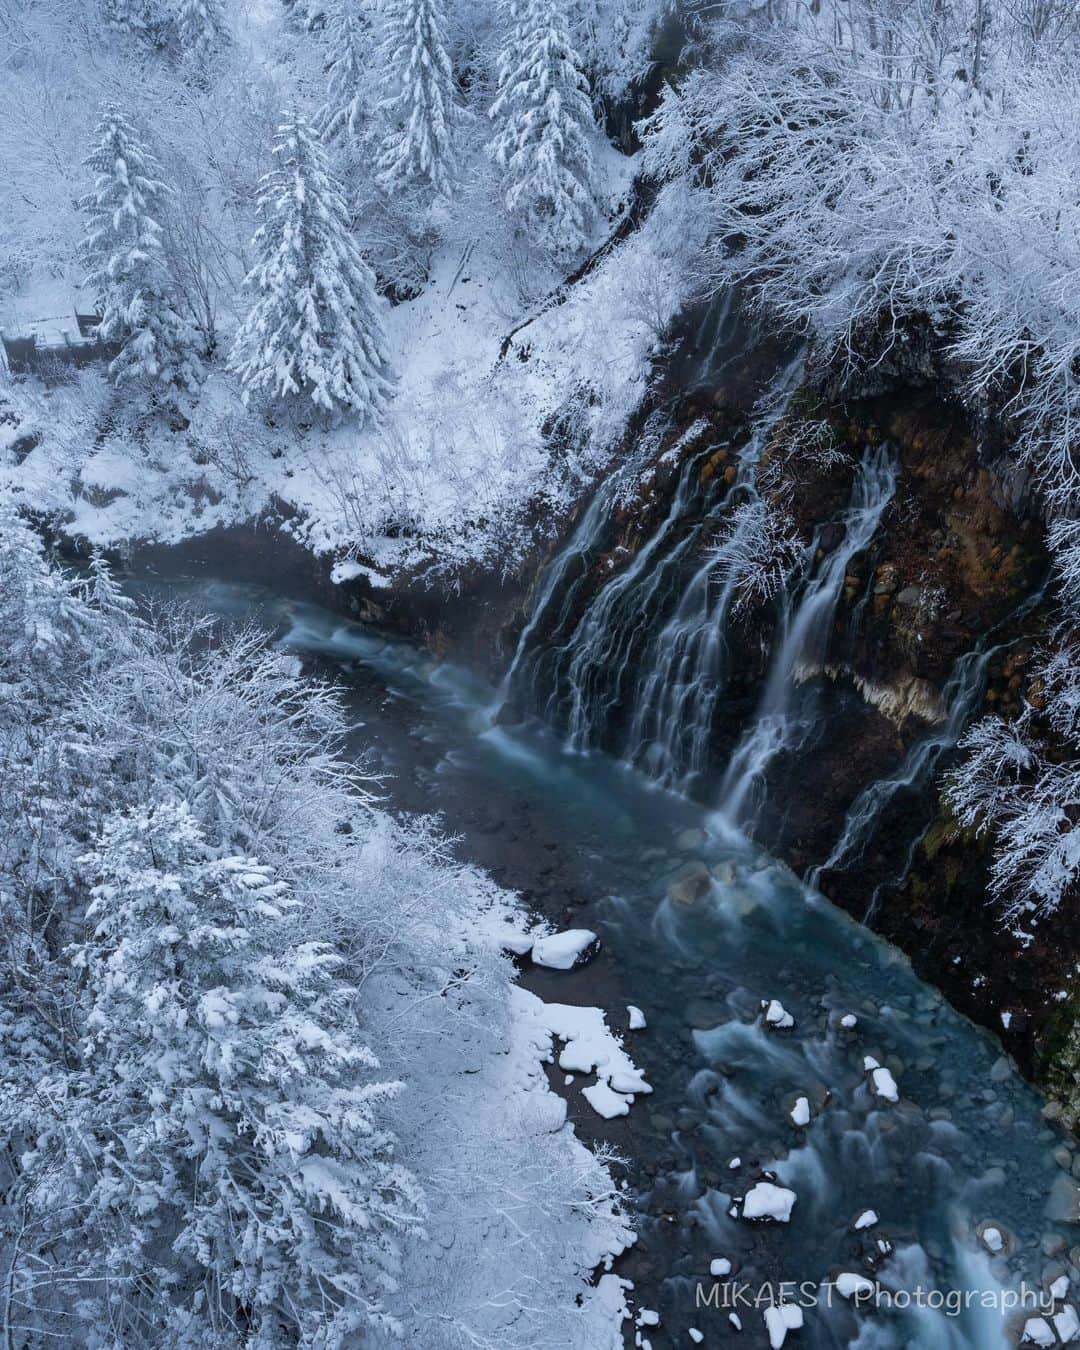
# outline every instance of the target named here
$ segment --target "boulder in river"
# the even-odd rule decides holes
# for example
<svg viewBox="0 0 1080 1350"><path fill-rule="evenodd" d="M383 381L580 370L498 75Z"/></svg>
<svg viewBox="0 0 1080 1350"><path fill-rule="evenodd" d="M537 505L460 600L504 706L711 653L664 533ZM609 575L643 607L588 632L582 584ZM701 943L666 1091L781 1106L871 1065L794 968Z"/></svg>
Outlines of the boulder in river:
<svg viewBox="0 0 1080 1350"><path fill-rule="evenodd" d="M667 885L667 895L674 904L684 908L691 908L700 902L708 893L712 885L712 877L704 863L699 860L693 860L678 870Z"/></svg>
<svg viewBox="0 0 1080 1350"><path fill-rule="evenodd" d="M977 1226L976 1233L981 1243L986 1250L993 1255L1008 1254L1012 1248L1011 1237L1003 1225L997 1221L988 1219L983 1221Z"/></svg>

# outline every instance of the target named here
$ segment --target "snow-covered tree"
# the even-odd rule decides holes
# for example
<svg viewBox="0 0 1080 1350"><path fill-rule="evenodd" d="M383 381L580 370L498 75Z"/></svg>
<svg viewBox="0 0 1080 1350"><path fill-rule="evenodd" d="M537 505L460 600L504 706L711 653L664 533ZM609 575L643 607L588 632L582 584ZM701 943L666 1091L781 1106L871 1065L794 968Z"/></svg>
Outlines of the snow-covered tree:
<svg viewBox="0 0 1080 1350"><path fill-rule="evenodd" d="M569 0L568 12L573 40L605 101L616 103L624 98L633 85L646 73L653 61L657 26L671 10L670 0Z"/></svg>
<svg viewBox="0 0 1080 1350"><path fill-rule="evenodd" d="M103 15L108 26L118 32L161 41L168 28L169 16L163 0L103 0Z"/></svg>
<svg viewBox="0 0 1080 1350"><path fill-rule="evenodd" d="M452 68L443 41L444 18L441 0L385 0L382 53L389 75L390 92L380 106L390 125L378 162L381 181L390 189L400 184L430 187L436 194L449 195L455 168L454 125L458 117Z"/></svg>
<svg viewBox="0 0 1080 1350"><path fill-rule="evenodd" d="M592 180L593 164L589 138L595 123L581 60L571 44L566 16L559 0L511 0L511 28L500 64L498 95L489 113L499 130L491 144L492 155L504 174L504 197L509 209L526 217L533 235L543 244L559 252L574 253L585 245L596 211Z"/></svg>
<svg viewBox="0 0 1080 1350"><path fill-rule="evenodd" d="M228 31L222 0L175 0L176 6L174 19L177 35L184 58L199 72L204 72L209 62L227 39Z"/></svg>
<svg viewBox="0 0 1080 1350"><path fill-rule="evenodd" d="M282 0L288 23L298 29L309 32L319 30L327 21L327 5L321 0Z"/></svg>
<svg viewBox="0 0 1080 1350"><path fill-rule="evenodd" d="M247 401L263 396L285 404L299 399L330 415L352 413L364 420L378 416L391 394L392 376L383 333L374 275L350 234L343 196L329 169L325 149L296 109L288 112L273 146L277 166L264 180L258 206L263 222L253 240L258 259L245 283L256 299L236 338L233 360Z"/></svg>
<svg viewBox="0 0 1080 1350"><path fill-rule="evenodd" d="M328 50L326 99L318 115L317 124L325 141L349 148L356 147L365 133L365 122L370 111L369 85L371 80L372 50L371 24L361 8L358 0L337 0L327 19Z"/></svg>
<svg viewBox="0 0 1080 1350"><path fill-rule="evenodd" d="M734 285L784 327L814 334L814 362L849 369L908 339L914 324L951 356L973 404L1008 418L1015 453L1029 463L1058 515L1080 494L1074 437L1080 411L1080 311L1073 279L1080 264L1080 235L1072 225L1080 157L1074 130L1080 112L1075 25L1067 24L1033 44L1032 8L1025 4L876 0L813 4L793 0L761 6L725 5L713 59L702 61L663 96L660 108L646 124L645 171L698 182L712 199L713 232L707 280L711 287Z"/></svg>
<svg viewBox="0 0 1080 1350"><path fill-rule="evenodd" d="M381 1117L401 1085L372 1078L378 1060L360 1043L338 957L318 942L293 943L288 914L296 902L268 868L245 856L214 857L186 804L166 803L113 816L85 865L93 882L89 940L75 954L87 980L85 1083L76 1117L82 1165L93 1179L87 1204L92 1213L117 1216L118 1246L101 1254L114 1278L128 1279L150 1325L202 1327L254 1345L278 1345L283 1331L293 1343L334 1346L363 1325L387 1322L379 1299L394 1287L398 1235L417 1225L421 1198L413 1177L393 1159L394 1142Z"/></svg>
<svg viewBox="0 0 1080 1350"><path fill-rule="evenodd" d="M120 352L110 365L110 374L117 383L137 378L159 385L193 387L199 380L199 363L194 351L195 335L174 304L166 266L160 221L170 192L157 161L128 118L115 106L108 107L97 129L95 148L85 162L95 176L94 188L83 203L88 218L81 250L89 269L85 284L98 295L102 308L101 337L123 343Z"/></svg>
<svg viewBox="0 0 1080 1350"><path fill-rule="evenodd" d="M183 610L140 617L99 559L87 581L66 577L50 562L34 529L0 498L0 1173L0 1240L6 1256L0 1305L17 1344L141 1350L274 1350L388 1343L396 1319L405 1345L482 1344L521 1350L599 1344L611 1323L588 1278L598 1258L631 1240L606 1166L562 1128L566 1108L544 1088L535 1025L513 990L503 939L515 907L491 880L456 860L431 821L400 821L379 809L355 764L341 757L348 721L339 697L253 629L230 633ZM458 1234L452 1251L422 1239L416 1175L421 1175L440 1230ZM417 1085L391 1100L406 1076ZM507 1278L504 1250L518 1254Z"/></svg>

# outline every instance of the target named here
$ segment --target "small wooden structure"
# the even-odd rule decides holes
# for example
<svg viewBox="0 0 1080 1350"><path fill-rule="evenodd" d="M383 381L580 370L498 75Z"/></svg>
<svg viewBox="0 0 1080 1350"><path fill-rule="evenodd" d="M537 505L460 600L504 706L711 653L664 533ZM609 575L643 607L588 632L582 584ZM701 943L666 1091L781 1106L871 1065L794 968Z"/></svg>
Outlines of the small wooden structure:
<svg viewBox="0 0 1080 1350"><path fill-rule="evenodd" d="M7 370L12 375L34 374L46 378L57 373L61 367L83 367L94 362L114 358L123 344L116 341L104 341L99 334L101 316L95 313L81 313L73 309L70 315L47 316L20 324L20 332L11 332L0 329L0 341Z"/></svg>

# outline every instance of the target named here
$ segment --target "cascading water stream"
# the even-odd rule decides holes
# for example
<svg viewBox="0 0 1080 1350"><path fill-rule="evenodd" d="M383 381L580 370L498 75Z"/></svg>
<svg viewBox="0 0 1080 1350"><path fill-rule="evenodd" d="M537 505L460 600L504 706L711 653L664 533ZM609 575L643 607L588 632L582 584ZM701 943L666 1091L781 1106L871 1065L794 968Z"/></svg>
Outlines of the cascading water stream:
<svg viewBox="0 0 1080 1350"><path fill-rule="evenodd" d="M727 648L725 629L736 587L734 573L717 588L714 580L718 559L711 555L695 572L674 613L652 642L628 735L629 758L643 767L649 776L666 785L686 786L705 770L714 710L725 683ZM732 537L734 546L742 542L742 534L751 526L745 515L738 523ZM748 485L736 482L736 490L749 491Z"/></svg>
<svg viewBox="0 0 1080 1350"><path fill-rule="evenodd" d="M815 729L814 707L797 678L800 670L812 672L823 666L834 617L850 562L867 548L894 493L897 468L884 447L867 451L857 474L850 504L845 514L843 539L798 593L787 592L787 602L756 718L729 761L718 798L721 816L733 825L744 826L757 805L768 769L778 755L804 744ZM812 560L820 543L816 536L807 555Z"/></svg>
<svg viewBox="0 0 1080 1350"><path fill-rule="evenodd" d="M589 556L595 551L599 537L607 525L617 490L617 480L613 475L596 492L579 521L567 546L559 552L543 572L539 593L517 643L514 656L499 686L496 701L499 708L504 706L516 681L531 678L533 661L540 649L530 651L530 643L540 623L547 618L554 602L560 600L561 611L555 623L564 623L581 573L587 570Z"/></svg>
<svg viewBox="0 0 1080 1350"><path fill-rule="evenodd" d="M807 872L805 880L808 886L817 887L826 874L854 869L860 863L893 803L904 794L919 795L929 786L944 756L956 746L983 695L989 663L1003 648L990 640L1002 627L1016 623L1043 602L1049 583L1049 578L986 634L976 649L961 656L954 665L941 693L946 714L939 722L910 746L895 771L865 786L850 805L835 844L824 861ZM926 833L922 830L909 840L901 863L890 876L876 883L862 920L868 925L873 921L885 888L901 886L909 875L918 848Z"/></svg>
<svg viewBox="0 0 1080 1350"><path fill-rule="evenodd" d="M735 508L757 500L756 465L802 367L797 357L774 383L769 413L757 419L750 441L741 450L732 484L702 470L723 445L711 442L690 456L680 470L668 508L658 527L624 567L601 556L605 527L622 494L639 481L628 471L604 484L564 550L549 565L541 581L539 596L502 686L501 696L565 731L569 747L580 752L604 750L642 768L662 785L685 791L695 787L706 772L716 707L729 676L727 628L737 583L723 565L727 554L744 546L754 517ZM614 573L580 604L578 599L588 578L606 563ZM734 522L719 548L710 547L728 521Z"/></svg>
<svg viewBox="0 0 1080 1350"><path fill-rule="evenodd" d="M826 860L807 874L807 885L816 886L824 873L850 869L860 861L885 811L902 792L921 792L929 782L942 756L956 744L982 693L987 665L996 648L964 654L955 664L942 693L946 712L943 720L910 747L895 772L876 780L861 791L849 807L837 840ZM882 888L879 883L870 899L865 922L873 917ZM910 853L920 842L917 837L912 843L901 875L891 880L901 883L911 863Z"/></svg>
<svg viewBox="0 0 1080 1350"><path fill-rule="evenodd" d="M623 688L635 678L630 656L647 632L661 594L670 590L668 580L678 576L681 561L691 548L700 528L685 530L688 508L699 489L700 456L696 457L682 470L668 513L658 530L636 554L630 565L605 586L582 616L556 659L566 671L560 682L566 693L553 692L546 709L547 720L565 721L570 747L579 750L593 749L599 742L598 732L617 708L634 704L633 695ZM561 701L565 707L565 718L554 717Z"/></svg>

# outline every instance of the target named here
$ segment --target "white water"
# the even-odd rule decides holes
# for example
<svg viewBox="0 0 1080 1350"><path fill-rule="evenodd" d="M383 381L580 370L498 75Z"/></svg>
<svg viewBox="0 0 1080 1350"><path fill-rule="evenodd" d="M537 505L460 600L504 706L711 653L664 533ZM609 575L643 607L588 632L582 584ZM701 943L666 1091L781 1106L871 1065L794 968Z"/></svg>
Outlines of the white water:
<svg viewBox="0 0 1080 1350"><path fill-rule="evenodd" d="M647 672L640 688L629 733L627 759L642 764L649 776L666 785L684 783L705 770L715 705L724 686L727 649L725 630L735 588L733 578L717 589L713 580L717 560L709 557L695 573L680 600L677 609L652 642Z"/></svg>
<svg viewBox="0 0 1080 1350"><path fill-rule="evenodd" d="M604 749L645 770L655 781L680 791L694 790L707 771L715 711L730 675L727 630L737 584L734 574L723 567L727 554L742 547L755 522L743 512L718 549L709 547L740 505L757 500L756 466L803 366L796 357L773 383L768 411L757 418L751 439L740 451L735 482L726 491L719 475L702 482L702 467L722 443L700 447L681 467L662 522L624 567L611 560L612 575L590 594L584 584L601 565L604 534L623 494L649 490L631 468L602 485L566 548L546 568L534 607L500 691L501 704L517 700L566 733L568 747L580 753ZM579 614L576 607L582 593L587 597Z"/></svg>
<svg viewBox="0 0 1080 1350"><path fill-rule="evenodd" d="M608 715L623 696L623 678L627 670L627 654L635 638L650 624L654 616L654 602L670 568L675 568L692 545L692 533L675 542L662 567L657 564L697 487L696 475L687 469L681 474L665 520L644 546L637 551L630 565L601 590L579 621L561 653L569 657L566 680L568 702L567 729L569 746L577 750L595 749L595 728L605 724ZM554 690L547 708L551 712L560 695Z"/></svg>
<svg viewBox="0 0 1080 1350"><path fill-rule="evenodd" d="M532 640L541 621L547 618L553 601L561 597L563 611L558 618L565 622L566 608L574 595L573 572L586 569L588 557L595 551L599 537L607 525L617 491L617 480L613 475L595 493L587 509L581 517L567 545L559 551L542 573L539 592L531 610L530 616L520 635L513 658L500 684L496 698L497 705L501 708L509 697L516 681L523 679Z"/></svg>
<svg viewBox="0 0 1080 1350"><path fill-rule="evenodd" d="M747 534L755 528L754 518L749 512L735 513L738 505L757 499L756 470L758 459L786 405L790 383L801 368L801 360L788 366L777 385L772 414L757 421L752 438L740 455L736 478L719 511L710 514L690 536L689 549L697 545L706 531L715 532L719 524L735 516L735 524L719 548L709 550L679 599L673 614L650 640L636 685L632 718L622 755L663 785L689 791L707 770L715 710L729 678L727 628L738 584L736 570L724 568L725 558L743 550Z"/></svg>
<svg viewBox="0 0 1080 1350"><path fill-rule="evenodd" d="M751 727L731 756L719 793L719 809L724 820L741 827L751 824L755 810L759 809L767 772L778 755L803 745L815 731L814 706L807 707L796 678L800 668L818 669L823 663L845 577L852 560L869 545L895 489L896 467L885 449L868 450L856 476L851 503L845 514L843 540L809 576L800 592L789 591L758 711ZM808 552L808 570L820 542L816 536Z"/></svg>

